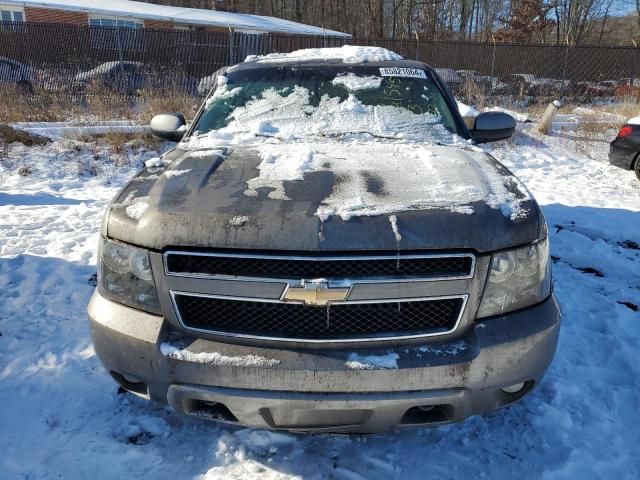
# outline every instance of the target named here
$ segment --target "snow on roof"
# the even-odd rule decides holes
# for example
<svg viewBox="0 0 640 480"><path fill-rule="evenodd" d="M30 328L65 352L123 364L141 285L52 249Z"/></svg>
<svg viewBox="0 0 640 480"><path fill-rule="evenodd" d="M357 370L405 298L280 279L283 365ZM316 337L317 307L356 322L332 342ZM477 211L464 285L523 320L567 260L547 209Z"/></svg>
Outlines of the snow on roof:
<svg viewBox="0 0 640 480"><path fill-rule="evenodd" d="M4 4L82 12L99 15L130 17L148 20L157 20L184 24L203 25L234 29L252 33L263 33L268 32L309 35L350 36L344 33L325 29L273 17L227 12L213 10L166 6L126 0L1 0Z"/></svg>
<svg viewBox="0 0 640 480"><path fill-rule="evenodd" d="M396 53L387 49L379 47L345 45L341 47L329 48L315 48L298 50L288 53L274 53L262 56L258 56L252 55L247 57L246 61L270 62L295 61L314 59L341 60L345 63L358 63L388 61L400 60L404 58Z"/></svg>

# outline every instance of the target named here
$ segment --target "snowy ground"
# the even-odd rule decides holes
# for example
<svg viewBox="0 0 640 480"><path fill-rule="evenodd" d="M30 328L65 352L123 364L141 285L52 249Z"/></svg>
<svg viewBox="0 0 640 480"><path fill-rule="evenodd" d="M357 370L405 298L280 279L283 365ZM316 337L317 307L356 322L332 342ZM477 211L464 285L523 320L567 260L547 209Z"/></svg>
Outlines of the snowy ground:
<svg viewBox="0 0 640 480"><path fill-rule="evenodd" d="M115 157L100 148L60 140L46 147L9 146L0 160L0 449L0 479L83 478L258 478L412 479L435 478L602 478L631 479L640 477L640 361L640 184L633 175L606 164L607 142L598 139L587 142L570 132L542 138L533 132L532 124L521 124L514 140L488 148L530 187L545 211L549 225L557 293L564 315L558 354L542 385L529 398L513 407L455 425L368 437L302 436L220 426L179 417L166 408L126 395L116 395L116 388L93 353L84 309L93 289L97 234L104 206L136 169L159 152L131 151L126 157Z"/></svg>

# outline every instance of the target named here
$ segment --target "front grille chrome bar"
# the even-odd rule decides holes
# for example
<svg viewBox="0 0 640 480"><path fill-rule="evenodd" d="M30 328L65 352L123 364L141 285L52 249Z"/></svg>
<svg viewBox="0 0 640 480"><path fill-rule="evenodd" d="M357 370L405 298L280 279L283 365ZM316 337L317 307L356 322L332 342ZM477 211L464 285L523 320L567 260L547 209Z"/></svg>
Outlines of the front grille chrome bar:
<svg viewBox="0 0 640 480"><path fill-rule="evenodd" d="M245 260L249 259L281 261L328 262L353 261L363 261L390 260L400 262L413 260L444 259L467 259L469 264L468 272L459 274L437 274L422 276L373 275L354 278L350 275L339 275L322 277L339 282L342 278L355 283L392 283L429 282L470 279L474 277L476 266L476 256L470 253L430 254L405 254L399 253L395 255L347 255L341 256L337 255L325 256L299 255L290 256L284 255L214 252L193 252L168 250L163 255L164 272L166 276L202 279L254 282L268 282L298 284L303 280L310 280L314 278L304 276L295 278L243 275L232 275L186 272L172 271L169 265L169 257L174 255L179 256L188 256Z"/></svg>

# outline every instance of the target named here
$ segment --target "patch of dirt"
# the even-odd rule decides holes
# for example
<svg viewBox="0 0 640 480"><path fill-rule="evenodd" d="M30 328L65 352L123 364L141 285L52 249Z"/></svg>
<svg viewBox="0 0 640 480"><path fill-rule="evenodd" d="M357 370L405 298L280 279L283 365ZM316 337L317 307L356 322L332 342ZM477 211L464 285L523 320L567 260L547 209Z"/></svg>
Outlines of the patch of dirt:
<svg viewBox="0 0 640 480"><path fill-rule="evenodd" d="M618 304L626 306L626 307L635 312L637 312L639 309L638 305L635 304L631 302L623 301L617 301Z"/></svg>
<svg viewBox="0 0 640 480"><path fill-rule="evenodd" d="M620 245L625 248L635 250L640 250L640 244L634 241L628 240L621 242Z"/></svg>
<svg viewBox="0 0 640 480"><path fill-rule="evenodd" d="M45 145L51 142L48 138L43 137L29 133L16 130L6 124L0 124L0 142L7 144L18 142L23 144L26 146Z"/></svg>
<svg viewBox="0 0 640 480"><path fill-rule="evenodd" d="M585 267L581 268L578 268L578 270L584 273L592 275L596 277L603 278L604 274L598 270L592 267Z"/></svg>

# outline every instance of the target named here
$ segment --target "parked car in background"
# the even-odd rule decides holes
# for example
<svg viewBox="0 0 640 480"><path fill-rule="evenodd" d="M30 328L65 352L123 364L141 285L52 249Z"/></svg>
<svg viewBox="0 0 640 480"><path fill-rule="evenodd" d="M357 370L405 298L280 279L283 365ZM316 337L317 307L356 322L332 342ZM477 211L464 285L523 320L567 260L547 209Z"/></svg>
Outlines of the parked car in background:
<svg viewBox="0 0 640 480"><path fill-rule="evenodd" d="M445 83L449 88L454 89L458 88L462 85L464 81L463 77L458 74L454 69L448 68L435 68L435 70L438 75Z"/></svg>
<svg viewBox="0 0 640 480"><path fill-rule="evenodd" d="M640 79L636 78L624 78L617 82L613 92L615 96L620 97L633 97L640 98Z"/></svg>
<svg viewBox="0 0 640 480"><path fill-rule="evenodd" d="M558 93L561 91L567 91L571 86L571 82L568 80L564 80L552 78L541 77L531 74L514 74L510 76L520 92L525 95L549 95Z"/></svg>
<svg viewBox="0 0 640 480"><path fill-rule="evenodd" d="M632 78L626 77L627 78L622 78L616 83L620 86L625 86L636 87L636 88L640 87L640 78L636 78L636 77Z"/></svg>
<svg viewBox="0 0 640 480"><path fill-rule="evenodd" d="M148 80L150 73L149 69L142 62L126 61L113 61L106 62L88 71L82 72L75 75L73 84L71 87L75 93L86 92L89 86L93 86L100 90L105 89L111 92L131 96L144 87Z"/></svg>
<svg viewBox="0 0 640 480"><path fill-rule="evenodd" d="M610 144L609 161L613 165L626 170L633 170L640 181L640 116L629 119L620 129L616 137Z"/></svg>
<svg viewBox="0 0 640 480"><path fill-rule="evenodd" d="M109 205L102 224L98 255L98 284L88 308L95 353L122 389L144 398L170 404L178 412L202 419L256 427L308 432L373 433L401 426L439 425L494 410L522 399L539 384L553 357L560 328L560 312L553 294L547 227L541 209L524 185L492 155L469 145L507 139L515 131L515 119L502 112L480 112L467 127L449 90L433 68L381 48L348 46L258 57L222 72L191 126L178 114L157 115L151 122L151 131L160 138L179 143L161 158L152 159Z"/></svg>
<svg viewBox="0 0 640 480"><path fill-rule="evenodd" d="M474 70L457 70L456 72L462 77L465 83L472 83L474 84L486 93L505 93L510 88L509 84L502 81L497 76L483 75Z"/></svg>
<svg viewBox="0 0 640 480"><path fill-rule="evenodd" d="M22 63L7 57L0 57L0 84L7 85L14 85L19 89L26 92L33 93L34 89L34 77L32 68Z"/></svg>
<svg viewBox="0 0 640 480"><path fill-rule="evenodd" d="M477 77L481 74L476 70L456 70L456 73L464 79Z"/></svg>
<svg viewBox="0 0 640 480"><path fill-rule="evenodd" d="M578 82L576 85L576 94L582 95L590 97L599 96L609 96L614 94L615 89L617 86L617 82L613 81L606 81L594 82L586 81L584 82Z"/></svg>
<svg viewBox="0 0 640 480"><path fill-rule="evenodd" d="M535 81L536 76L532 74L528 74L518 73L516 74L511 74L510 77L515 83L517 83L525 85L532 85Z"/></svg>

